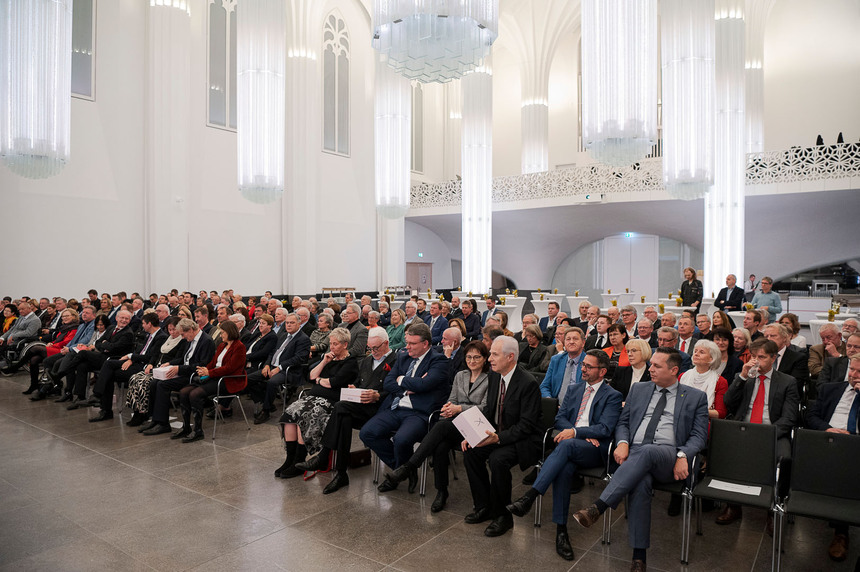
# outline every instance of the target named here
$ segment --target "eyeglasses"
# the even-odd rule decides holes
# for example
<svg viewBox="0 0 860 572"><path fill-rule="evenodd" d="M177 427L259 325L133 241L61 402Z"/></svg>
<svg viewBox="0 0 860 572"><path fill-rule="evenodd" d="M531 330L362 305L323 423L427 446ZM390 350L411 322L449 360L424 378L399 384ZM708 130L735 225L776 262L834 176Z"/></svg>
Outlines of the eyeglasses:
<svg viewBox="0 0 860 572"><path fill-rule="evenodd" d="M479 355L467 355L465 356L465 360L470 361L478 361L484 359L483 355L477 354Z"/></svg>
<svg viewBox="0 0 860 572"><path fill-rule="evenodd" d="M581 365L581 369L583 370L600 369L600 366L595 366L584 363Z"/></svg>
<svg viewBox="0 0 860 572"><path fill-rule="evenodd" d="M368 345L367 348L370 352L374 353L380 350L384 345L384 343L372 347Z"/></svg>

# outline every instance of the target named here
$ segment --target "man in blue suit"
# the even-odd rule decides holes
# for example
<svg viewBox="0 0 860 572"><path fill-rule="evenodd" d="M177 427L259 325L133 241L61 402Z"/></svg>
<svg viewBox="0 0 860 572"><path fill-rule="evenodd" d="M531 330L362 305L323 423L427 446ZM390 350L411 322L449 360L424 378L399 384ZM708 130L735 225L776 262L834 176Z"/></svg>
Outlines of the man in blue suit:
<svg viewBox="0 0 860 572"><path fill-rule="evenodd" d="M441 408L450 393L450 364L445 355L431 350L431 331L425 323L414 323L405 334L406 351L400 355L383 383L384 390L388 395L375 415L360 430L360 439L389 467L396 469L411 457L414 445L427 435L427 419L431 412ZM377 488L382 493L395 489L397 485L387 479ZM417 480L417 471L409 475L409 491L413 493Z"/></svg>
<svg viewBox="0 0 860 572"><path fill-rule="evenodd" d="M430 305L429 315L424 318L425 325L427 324L431 331L431 342L434 346L441 343L443 334L448 326L448 321L442 314L442 306L440 301L434 300Z"/></svg>
<svg viewBox="0 0 860 572"><path fill-rule="evenodd" d="M565 352L557 354L551 358L550 363L544 378L540 385L541 397L557 398L560 404L563 404L565 395L572 384L581 383L582 379L582 371L581 367L584 356L583 350L584 344L583 333L579 328L573 327L565 332L564 345Z"/></svg>
<svg viewBox="0 0 860 572"><path fill-rule="evenodd" d="M569 539L567 527L571 490L571 481L578 468L591 468L606 464L609 445L621 412L622 404L622 394L603 381L609 365L609 356L601 350L590 350L584 358L582 369L582 378L585 383L576 384L569 390L555 419L555 428L561 432L553 438L558 445L546 460L533 486L519 499L506 508L517 517L527 514L537 496L545 494L551 483L553 487L553 522L557 523L556 544L557 553L566 560L574 560L574 555Z"/></svg>
<svg viewBox="0 0 860 572"><path fill-rule="evenodd" d="M542 332L546 333L548 329L553 328L557 325L556 318L559 312L560 308L558 303L554 301L550 301L547 306L548 316L540 319L539 324Z"/></svg>
<svg viewBox="0 0 860 572"><path fill-rule="evenodd" d="M632 386L616 430L615 460L620 465L609 484L595 503L576 512L573 516L584 528L593 525L608 507L616 507L627 494L628 538L633 551L632 571L646 570L646 551L650 544L652 480L663 482L686 479L690 473L688 461L705 447L708 428L708 408L707 395L703 392L677 382L681 360L678 350L659 347L652 356L650 370L653 383L637 383Z"/></svg>
<svg viewBox="0 0 860 572"><path fill-rule="evenodd" d="M484 311L481 316L481 325L482 327L486 325L486 319L489 317L493 317L498 311L495 307L498 302L497 298L491 296L486 299L487 310Z"/></svg>

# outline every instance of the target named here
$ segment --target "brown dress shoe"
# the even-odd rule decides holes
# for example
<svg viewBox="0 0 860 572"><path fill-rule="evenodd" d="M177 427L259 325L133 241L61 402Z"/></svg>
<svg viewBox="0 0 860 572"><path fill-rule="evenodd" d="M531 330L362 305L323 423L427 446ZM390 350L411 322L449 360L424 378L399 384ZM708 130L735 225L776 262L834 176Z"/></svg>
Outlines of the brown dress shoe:
<svg viewBox="0 0 860 572"><path fill-rule="evenodd" d="M847 557L849 540L847 535L841 534L836 534L831 543L829 549L829 556L831 560L838 562L844 561Z"/></svg>
<svg viewBox="0 0 860 572"><path fill-rule="evenodd" d="M728 525L742 518L742 509L740 505L731 504L727 504L721 513L715 519L716 524L723 525Z"/></svg>
<svg viewBox="0 0 860 572"><path fill-rule="evenodd" d="M642 560L638 559L634 559L631 564L631 569L630 567L631 572L646 572L646 563Z"/></svg>
<svg viewBox="0 0 860 572"><path fill-rule="evenodd" d="M580 510L573 514L573 518L583 527L587 528L594 524L600 517L600 513L595 504Z"/></svg>

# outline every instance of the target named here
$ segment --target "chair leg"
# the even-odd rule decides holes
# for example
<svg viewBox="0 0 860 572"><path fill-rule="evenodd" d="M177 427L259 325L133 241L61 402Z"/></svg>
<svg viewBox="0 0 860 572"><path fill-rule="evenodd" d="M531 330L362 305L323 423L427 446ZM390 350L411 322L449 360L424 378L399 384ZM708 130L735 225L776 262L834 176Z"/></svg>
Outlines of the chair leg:
<svg viewBox="0 0 860 572"><path fill-rule="evenodd" d="M693 502L691 493L688 490L683 493L683 508L682 531L681 554L681 563L686 565L688 562L690 543L691 516Z"/></svg>
<svg viewBox="0 0 860 572"><path fill-rule="evenodd" d="M611 528L612 508L610 507L604 512L603 519L603 535L601 543L605 545L611 545Z"/></svg>
<svg viewBox="0 0 860 572"><path fill-rule="evenodd" d="M423 497L426 496L426 485L428 470L429 461L428 458L425 458L421 466L420 471L420 478L419 495ZM434 470L438 470L435 467Z"/></svg>
<svg viewBox="0 0 860 572"><path fill-rule="evenodd" d="M242 414L244 420L249 431L251 430L251 426L247 418L246 414L242 405L240 395L235 395L231 397L233 397L239 409Z"/></svg>
<svg viewBox="0 0 860 572"><path fill-rule="evenodd" d="M214 413L212 439L214 442L217 429L217 425L218 419L221 415L219 403L219 397L216 395L212 398L214 406Z"/></svg>
<svg viewBox="0 0 860 572"><path fill-rule="evenodd" d="M784 524L783 511L781 506L777 506L774 511L774 527L772 557L772 571L779 572L781 565L782 537Z"/></svg>
<svg viewBox="0 0 860 572"><path fill-rule="evenodd" d="M371 464L373 468L373 477L372 482L377 485L379 481L379 477L381 470L381 461L376 454L376 453L371 450Z"/></svg>
<svg viewBox="0 0 860 572"><path fill-rule="evenodd" d="M458 476L456 468L456 456L455 451L453 448L450 452L451 459L451 463L450 464L452 472L453 478L453 480L458 480Z"/></svg>
<svg viewBox="0 0 860 572"><path fill-rule="evenodd" d="M543 495L538 495L535 501L534 509L535 513L534 520L534 527L541 527L541 517L542 501Z"/></svg>

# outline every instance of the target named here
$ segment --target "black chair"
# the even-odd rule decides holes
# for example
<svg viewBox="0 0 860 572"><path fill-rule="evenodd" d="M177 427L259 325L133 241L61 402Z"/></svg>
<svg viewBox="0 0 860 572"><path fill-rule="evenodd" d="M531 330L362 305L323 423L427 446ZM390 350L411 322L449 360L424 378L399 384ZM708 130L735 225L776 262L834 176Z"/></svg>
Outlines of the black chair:
<svg viewBox="0 0 860 572"><path fill-rule="evenodd" d="M860 472L860 437L856 436L803 429L798 429L795 434L791 485L785 501L777 510L792 515L843 522L853 525L860 525L860 491L856 486L857 476ZM782 549L782 525L774 533L778 551ZM778 570L781 562L777 560L776 569Z"/></svg>
<svg viewBox="0 0 860 572"><path fill-rule="evenodd" d="M693 495L697 500L703 498L772 510L778 506L777 490L778 468L776 448L776 426L715 419L711 421L708 460L705 477L693 489ZM782 524L782 512L775 511L775 529L772 549L773 553L772 566L776 566L778 558L778 533ZM701 511L697 511L697 534L702 535Z"/></svg>
<svg viewBox="0 0 860 572"><path fill-rule="evenodd" d="M611 472L614 462L613 458L614 440L611 440L609 447L606 465L600 467L577 469L578 476L595 480L601 480L608 484L612 477ZM603 515L602 533L601 540L602 544L611 544L611 522L612 508L608 506ZM617 463L613 466L617 469Z"/></svg>

